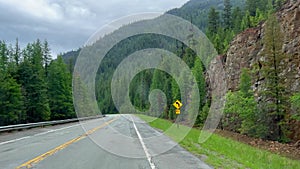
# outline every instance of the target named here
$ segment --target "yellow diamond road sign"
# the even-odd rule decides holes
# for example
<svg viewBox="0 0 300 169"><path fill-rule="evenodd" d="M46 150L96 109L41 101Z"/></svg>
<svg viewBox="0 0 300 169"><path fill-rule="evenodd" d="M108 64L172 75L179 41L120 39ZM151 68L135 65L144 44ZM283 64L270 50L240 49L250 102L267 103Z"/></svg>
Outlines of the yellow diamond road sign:
<svg viewBox="0 0 300 169"><path fill-rule="evenodd" d="M180 109L183 105L178 99L173 105L176 109Z"/></svg>

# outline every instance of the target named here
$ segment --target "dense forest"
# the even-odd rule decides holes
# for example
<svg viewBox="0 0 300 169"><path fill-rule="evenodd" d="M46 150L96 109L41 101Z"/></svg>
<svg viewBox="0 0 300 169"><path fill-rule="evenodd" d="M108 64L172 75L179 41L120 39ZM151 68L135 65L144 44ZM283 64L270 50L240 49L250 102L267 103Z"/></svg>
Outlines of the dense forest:
<svg viewBox="0 0 300 169"><path fill-rule="evenodd" d="M42 42L38 40L27 45L24 49L21 50L17 40L15 45L7 45L4 41L0 41L0 121L0 125L6 125L22 123L37 122L51 120L63 119L76 117L73 106L72 95L71 74L68 70L66 65L63 61L62 57L60 56L55 60L51 60L50 49L47 41Z"/></svg>
<svg viewBox="0 0 300 169"><path fill-rule="evenodd" d="M283 56L281 52L281 32L279 28L279 24L274 14L284 4L284 0L257 0L235 1L232 0L200 1L191 0L181 8L169 11L168 13L179 16L188 20L195 24L204 31L214 45L217 51L220 55L225 54L230 46L230 43L235 36L246 29L254 27L266 22L265 32L266 32L263 42L266 47L265 53L266 59L264 68L262 72L266 77L265 92L259 93L259 98L252 93L251 82L251 76L256 70L243 69L241 76L238 91L229 91L227 95L227 102L225 108L225 115L219 127L256 137L267 139L276 140L284 142L289 141L288 136L289 132L288 128L286 115L288 105L292 105L294 109L299 110L300 106L300 97L298 93L290 97L285 93L281 83L284 80L279 77L280 68L279 64L280 60ZM196 59L196 55L193 50L189 48L179 41L159 35L150 34L131 37L121 42L109 51L103 60L99 68L96 79L96 95L99 107L102 113L107 114L118 112L112 100L110 85L114 71L124 58L130 54L136 51L149 48L158 48L165 49L174 53L184 61L192 70L197 82L201 102L198 110L199 114L196 121L195 126L203 126L210 108L211 97L209 91L209 85L207 81L207 71L200 59ZM167 105L158 116L162 118L173 120L176 118L175 114L175 110L172 104L174 101L181 98L178 85L170 75L160 70L154 70L150 69L142 72L135 76L130 85L130 100L137 110L145 111L150 108L148 97L152 90L159 89L165 93L167 100ZM66 54L67 58L75 59L74 51ZM192 98L186 100L182 100L183 103L191 102ZM292 119L299 119L299 116L293 114Z"/></svg>
<svg viewBox="0 0 300 169"><path fill-rule="evenodd" d="M281 71L280 60L284 55L281 50L282 46L281 40L282 36L279 23L274 14L284 4L284 0L215 0L209 1L191 0L181 8L172 10L167 13L179 16L190 21L204 31L213 44L220 55L225 54L229 48L233 38L246 29L265 23L265 34L263 39L265 60L261 73L266 77L264 86L267 90L255 95L252 89L251 77L257 70L243 69L240 79L238 90L228 91L224 117L219 128L222 128L260 138L288 142L289 129L287 124L290 119L300 120L298 113L287 117L287 113L290 106L299 113L300 107L300 94L288 95L282 85L283 80L279 75ZM0 87L0 125L42 121L52 119L62 119L75 117L72 101L71 80L75 62L81 49L67 53L55 60L51 61L49 48L47 42L42 43L38 40L21 50L17 41L15 47L1 42L0 55L0 72L1 76ZM113 75L116 68L128 55L140 50L150 48L159 48L173 52L187 64L194 74L199 90L200 101L198 110L199 114L194 126L199 127L203 126L208 114L211 104L211 95L207 79L208 73L202 61L198 58L193 50L177 40L165 36L153 34L146 34L131 37L120 42L109 51L102 61L97 72L95 93L100 111L104 114L118 113L111 95L111 84ZM137 110L144 111L150 109L149 94L155 89L159 89L165 93L167 105L161 113L152 115L171 120L176 119L175 110L172 103L181 97L178 85L174 79L168 73L155 69L148 69L136 75L130 84L130 100ZM193 100L193 94L189 94L190 98L181 101L185 104ZM82 83L74 74L73 82ZM76 105L84 109L84 100L82 105ZM183 71L179 76L185 78ZM82 84L82 90L86 87ZM81 95L85 95L83 90Z"/></svg>

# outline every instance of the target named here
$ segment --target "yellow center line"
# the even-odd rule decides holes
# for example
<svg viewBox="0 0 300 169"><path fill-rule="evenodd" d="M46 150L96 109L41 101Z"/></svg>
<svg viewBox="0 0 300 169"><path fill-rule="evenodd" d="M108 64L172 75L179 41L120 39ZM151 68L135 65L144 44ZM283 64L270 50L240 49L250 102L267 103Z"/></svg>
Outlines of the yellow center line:
<svg viewBox="0 0 300 169"><path fill-rule="evenodd" d="M94 132L108 125L116 120L117 120L118 117L115 118L95 128L88 131L84 134L65 143L43 154L34 158L35 159L30 160L15 168L16 169L27 168L27 169L32 167L34 163L35 164L38 163L48 157L63 149L76 142L77 142L86 137L89 135L93 134Z"/></svg>

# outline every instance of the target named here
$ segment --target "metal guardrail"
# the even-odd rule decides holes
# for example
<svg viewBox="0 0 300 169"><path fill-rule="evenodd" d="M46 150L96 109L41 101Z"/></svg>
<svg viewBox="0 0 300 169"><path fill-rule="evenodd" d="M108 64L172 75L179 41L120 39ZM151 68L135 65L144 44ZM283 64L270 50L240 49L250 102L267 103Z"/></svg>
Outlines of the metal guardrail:
<svg viewBox="0 0 300 169"><path fill-rule="evenodd" d="M88 117L78 118L62 120L50 121L34 123L22 124L14 125L4 126L0 126L0 133L3 132L13 131L16 130L27 129L31 128L47 126L52 125L64 124L74 122L78 122L78 121L94 119L103 117L103 115L97 115L99 116L94 116Z"/></svg>

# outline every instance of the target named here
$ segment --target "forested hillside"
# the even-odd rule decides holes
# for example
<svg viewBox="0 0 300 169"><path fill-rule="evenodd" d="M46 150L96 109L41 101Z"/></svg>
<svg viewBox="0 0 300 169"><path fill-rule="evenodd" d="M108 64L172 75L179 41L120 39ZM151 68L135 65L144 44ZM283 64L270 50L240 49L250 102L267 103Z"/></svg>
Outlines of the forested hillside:
<svg viewBox="0 0 300 169"><path fill-rule="evenodd" d="M76 115L74 111L72 99L71 74L67 69L67 67L60 56L55 60L51 61L50 50L47 40L43 43L39 40L28 45L23 49L21 50L17 40L15 45L7 44L3 41L0 41L0 126L13 124L33 122L71 118L75 117Z"/></svg>
<svg viewBox="0 0 300 169"><path fill-rule="evenodd" d="M190 21L202 30L205 31L207 28L208 18L208 14L211 7L214 7L217 11L221 12L224 9L223 0L190 0L184 5L180 8L173 9L167 12L169 14L175 15L183 18ZM245 4L245 0L231 0L231 4L236 8L243 9Z"/></svg>
<svg viewBox="0 0 300 169"><path fill-rule="evenodd" d="M157 35L150 34L146 35L140 35L124 40L112 49L103 60L99 68L96 85L96 96L98 100L98 103L102 113L113 113L117 112L111 97L111 91L110 87L111 83L111 79L114 71L120 62L127 56L135 51L150 48L162 48L177 54L181 58L186 61L189 67L193 68L195 64L195 53L181 42L165 37ZM179 90L177 84L165 73L158 70L148 70L136 76L134 80L132 81L130 90L131 100L138 109L143 110L149 108L148 96L151 90L157 87L166 93L167 93L168 105L170 105L173 100L179 97L178 94L172 94L171 90L175 91ZM212 10L217 7L216 11L218 16L217 26L217 30L212 36L212 40L222 29L223 24L222 15L225 10L224 5L222 0L217 0L213 1L190 1L183 6L182 8L169 11L168 13L177 15L193 22L204 24L198 26L205 32L212 31L207 28L211 25L208 21L208 11ZM227 8L233 6L240 10L245 5L239 1L233 1L236 3L227 2ZM165 111L164 116L173 119L174 115L172 106L168 106ZM230 34L227 39L219 39L218 43L223 44L227 44L227 48L230 40L233 38L234 34ZM200 94L203 98L206 94L206 82L200 82L202 90ZM199 75L204 76L203 72L205 71L202 63L198 63L197 67L201 72L196 71ZM71 52L66 54L67 58L72 54L76 59L76 53ZM223 52L224 48L220 44L219 51ZM153 81L157 83L164 83L166 85L152 84ZM203 16L198 15L194 15L194 13L203 13ZM238 17L242 17L243 14L241 10ZM227 32L222 31L222 36L226 34ZM154 77L160 78L155 80L151 80ZM204 102L201 105L202 108L205 104ZM232 18L230 13L229 19ZM202 77L198 78L201 79L205 79ZM171 83L173 83L173 88L171 84ZM232 31L232 29L227 31ZM200 100L205 100L204 98Z"/></svg>
<svg viewBox="0 0 300 169"><path fill-rule="evenodd" d="M272 46L278 44L272 44L270 40L274 34L273 29L278 31L277 20L272 14L281 9L284 2L283 0L249 0L243 1L223 0L204 1L192 0L187 3L181 8L172 10L167 13L173 14L189 20L203 30L214 45L219 54L226 54L228 50L234 37L245 30L258 26L266 22L266 35L263 42L267 45L269 50L264 51L266 55L271 55L273 51ZM252 91L251 72L247 69L243 70L241 75L237 77L240 81L236 87L241 91L231 90L228 94L228 102L225 109L226 115L222 121L220 127L239 132L252 136L257 137L283 141L289 141L288 128L283 110L284 102L280 97L282 97L280 84L281 80L277 76L280 70L273 72L272 70L279 62L264 68L264 74L270 77L268 90L272 93L266 92L254 95ZM140 35L129 38L116 45L106 56L103 60L99 68L96 79L96 95L99 107L102 113L118 113L112 100L111 91L111 81L114 71L124 58L130 54L136 51L149 48L159 48L168 50L176 54L192 69L198 84L201 103L200 102L199 113L195 126L202 126L208 113L210 105L210 84L206 81L208 75L205 68L200 60L196 59L195 53L189 48L179 41L170 38L152 34ZM130 85L130 99L134 106L139 110L145 110L149 109L150 105L148 98L150 92L155 89L160 89L166 94L167 104L160 116L160 117L172 120L176 117L172 104L174 100L180 99L180 94L178 85L171 76L166 73L159 70L146 70L136 75ZM257 105L261 97L277 100L274 105L266 103L268 106L273 107L274 112L281 113L273 117L261 116L264 114L257 114L261 108ZM295 107L298 107L298 94L290 98ZM280 33L277 31L278 38L280 42ZM226 55L223 58L223 62L226 62ZM186 104L191 98L187 100L183 100ZM227 69L232 69L229 64ZM270 119L263 122L262 119ZM288 98L284 101L290 102Z"/></svg>

